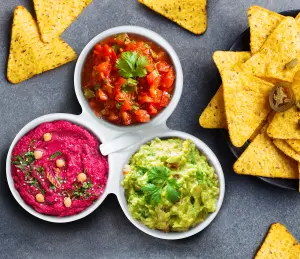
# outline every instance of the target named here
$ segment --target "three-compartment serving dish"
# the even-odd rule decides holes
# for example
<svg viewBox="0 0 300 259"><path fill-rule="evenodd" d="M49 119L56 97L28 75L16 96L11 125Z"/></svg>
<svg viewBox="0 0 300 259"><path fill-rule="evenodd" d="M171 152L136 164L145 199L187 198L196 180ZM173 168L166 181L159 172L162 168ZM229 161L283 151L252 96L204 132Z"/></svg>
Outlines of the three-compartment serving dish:
<svg viewBox="0 0 300 259"><path fill-rule="evenodd" d="M74 77L75 92L82 109L81 115L64 114L60 113L42 116L30 122L22 128L13 141L8 152L6 166L7 180L11 191L14 197L17 201L26 211L39 218L50 222L63 223L74 221L82 218L88 215L96 209L101 204L108 194L115 194L117 197L123 211L128 219L138 228L144 232L155 237L166 239L179 239L188 237L199 232L211 223L216 216L220 209L223 201L225 189L225 184L223 172L220 164L217 158L208 146L200 140L186 133L172 130L166 126L166 121L178 104L182 92L183 84L183 74L179 58L170 44L159 35L152 31L140 27L130 26L121 26L104 31L92 39L86 46L81 53L77 61ZM108 157L109 170L107 183L104 191L100 197L90 206L78 214L64 217L59 217L46 215L39 213L24 202L14 185L11 169L12 152L17 142L27 133L41 124L47 122L57 121L60 120L65 120L81 126L95 135L101 141L100 149L102 154ZM194 142L198 150L206 156L209 163L214 169L218 179L220 189L215 212L210 214L204 221L185 232L173 232L167 233L149 228L134 219L129 212L125 196L124 189L121 184L123 177L122 171L125 164L127 164L132 155L137 152L140 146L157 137L162 139L171 138L189 139ZM81 77L83 66L88 55L96 44L109 37L121 33L126 33L135 34L146 38L158 45L170 56L176 75L174 91L169 104L164 110L148 122L143 124L124 126L114 125L97 117L90 108L81 89Z"/></svg>

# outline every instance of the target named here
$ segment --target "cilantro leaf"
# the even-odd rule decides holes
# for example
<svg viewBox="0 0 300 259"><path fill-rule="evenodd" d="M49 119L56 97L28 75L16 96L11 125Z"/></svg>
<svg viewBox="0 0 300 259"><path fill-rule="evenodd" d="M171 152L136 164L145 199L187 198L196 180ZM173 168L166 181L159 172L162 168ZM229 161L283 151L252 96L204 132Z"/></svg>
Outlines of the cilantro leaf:
<svg viewBox="0 0 300 259"><path fill-rule="evenodd" d="M199 169L196 173L197 181L198 179L199 184L204 184L205 182L205 177L204 173L200 170Z"/></svg>
<svg viewBox="0 0 300 259"><path fill-rule="evenodd" d="M148 177L149 181L156 185L163 185L168 179L169 174L170 170L166 167L162 166L156 166L151 168L148 173Z"/></svg>
<svg viewBox="0 0 300 259"><path fill-rule="evenodd" d="M149 65L149 61L146 56L142 55L140 57L136 51L127 51L129 52L124 52L121 54L121 58L118 58L116 62L116 66L120 75L125 78L145 77L148 71L144 68L148 65Z"/></svg>
<svg viewBox="0 0 300 259"><path fill-rule="evenodd" d="M52 160L57 157L61 155L62 153L59 151L56 152L50 156L50 160Z"/></svg>
<svg viewBox="0 0 300 259"><path fill-rule="evenodd" d="M174 186L168 182L167 186L166 187L167 198L170 202L174 203L178 201L180 198L180 192L174 188Z"/></svg>
<svg viewBox="0 0 300 259"><path fill-rule="evenodd" d="M154 206L158 205L161 201L161 195L162 189L151 183L144 186L141 188L144 193L145 193L146 197L146 201L152 205Z"/></svg>

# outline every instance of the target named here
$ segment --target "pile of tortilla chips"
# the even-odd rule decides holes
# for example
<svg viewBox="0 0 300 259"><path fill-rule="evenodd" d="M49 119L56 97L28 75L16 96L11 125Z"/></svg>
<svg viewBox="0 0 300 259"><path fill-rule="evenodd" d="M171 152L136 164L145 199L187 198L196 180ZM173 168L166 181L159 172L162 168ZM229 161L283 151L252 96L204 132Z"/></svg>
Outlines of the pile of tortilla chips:
<svg viewBox="0 0 300 259"><path fill-rule="evenodd" d="M299 259L300 255L300 245L297 240L293 237L283 225L279 223L276 223L271 225L270 229L261 247L256 255L254 259Z"/></svg>
<svg viewBox="0 0 300 259"><path fill-rule="evenodd" d="M14 18L12 28L11 43L7 71L7 77L10 82L15 84L21 82L41 73L55 68L76 59L77 56L75 52L69 45L58 37L76 18L82 11L92 0L64 0L60 1L52 0L34 0L34 6L37 18L37 23L33 18L29 12L22 6L16 6L14 13Z"/></svg>
<svg viewBox="0 0 300 259"><path fill-rule="evenodd" d="M214 53L213 59L221 75L222 85L201 115L199 121L201 126L205 128L219 128L228 129L231 142L235 147L241 147L250 142L244 153L240 156L234 165L234 171L239 174L290 179L299 179L300 159L300 109L295 106L284 112L277 113L272 110L269 101L269 95L276 84L280 82L290 83L297 101L300 101L300 13L296 18L283 16L258 6L251 6L248 11L248 16L250 28L250 44L251 52L218 51ZM293 60L297 61L294 66L287 68L287 64Z"/></svg>
<svg viewBox="0 0 300 259"><path fill-rule="evenodd" d="M195 34L202 34L206 31L207 25L206 0L137 0L141 3L158 13L173 21L181 26Z"/></svg>

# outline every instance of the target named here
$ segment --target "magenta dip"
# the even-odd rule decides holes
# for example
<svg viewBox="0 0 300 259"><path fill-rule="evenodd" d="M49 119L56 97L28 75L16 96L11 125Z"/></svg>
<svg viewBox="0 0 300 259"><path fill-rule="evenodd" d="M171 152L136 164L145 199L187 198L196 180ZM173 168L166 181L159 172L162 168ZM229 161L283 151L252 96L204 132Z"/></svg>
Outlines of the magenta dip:
<svg viewBox="0 0 300 259"><path fill-rule="evenodd" d="M101 155L99 148L100 143L98 139L88 131L82 127L66 121L55 121L41 124L19 140L12 152L12 164L11 169L15 187L24 201L39 213L62 217L77 214L93 204L92 203L100 197L104 190L107 182L108 174L108 165L107 158Z"/></svg>

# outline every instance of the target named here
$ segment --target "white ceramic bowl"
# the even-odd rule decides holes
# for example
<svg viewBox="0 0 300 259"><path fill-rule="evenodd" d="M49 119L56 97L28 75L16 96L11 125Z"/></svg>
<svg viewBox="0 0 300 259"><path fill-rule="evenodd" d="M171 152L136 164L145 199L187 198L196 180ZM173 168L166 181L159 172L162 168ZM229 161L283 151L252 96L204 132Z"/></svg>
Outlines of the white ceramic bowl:
<svg viewBox="0 0 300 259"><path fill-rule="evenodd" d="M77 98L82 108L83 112L96 119L101 129L112 135L116 132L115 136L121 133L137 131L151 128L161 123L165 123L176 107L181 96L183 84L183 74L181 64L176 53L170 44L162 37L158 34L150 30L141 27L133 26L121 26L119 27L112 28L101 33L94 37L86 46L82 51L77 61L75 69L74 80L75 90ZM115 125L99 118L92 111L83 94L81 86L81 77L83 66L88 55L92 50L96 44L111 36L117 35L117 34L124 33L135 34L146 38L158 45L167 52L171 59L174 67L176 76L173 96L168 106L147 123L127 126L121 126Z"/></svg>
<svg viewBox="0 0 300 259"><path fill-rule="evenodd" d="M189 134L183 132L168 130L164 130L160 133L156 133L155 135L150 135L144 138L142 142L139 143L134 146L127 152L119 154L118 160L123 161L118 168L119 174L118 184L120 185L114 191L117 196L123 211L127 217L132 223L134 225L142 231L148 234L157 238L172 240L181 239L186 238L198 233L208 226L211 223L218 213L222 205L225 192L225 181L223 171L221 166L217 158L210 148L203 142L197 138ZM200 152L205 155L208 159L209 164L213 167L218 177L220 191L217 203L216 211L212 213L201 223L185 232L172 232L166 233L158 230L154 230L147 227L140 222L134 219L131 215L128 209L127 202L125 196L125 192L121 184L123 178L122 169L128 162L132 155L138 151L141 145L146 143L155 138L156 137L163 139L177 137L183 139L189 139L193 141Z"/></svg>

